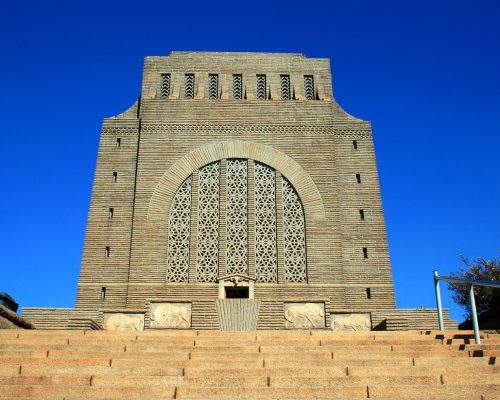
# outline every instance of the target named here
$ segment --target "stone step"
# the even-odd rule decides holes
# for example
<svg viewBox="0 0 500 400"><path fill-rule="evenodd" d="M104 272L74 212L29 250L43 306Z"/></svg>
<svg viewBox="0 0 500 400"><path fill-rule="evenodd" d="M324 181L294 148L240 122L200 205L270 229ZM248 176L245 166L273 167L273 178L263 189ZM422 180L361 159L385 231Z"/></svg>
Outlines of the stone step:
<svg viewBox="0 0 500 400"><path fill-rule="evenodd" d="M414 357L414 366L438 366L457 367L465 365L489 365L491 361L488 357L479 357L449 358L445 359L433 357Z"/></svg>
<svg viewBox="0 0 500 400"><path fill-rule="evenodd" d="M38 385L0 385L0 392L2 397L39 399L48 400L63 399L67 400L74 399L86 399L90 400L105 399L115 399L140 400L146 399L150 400L169 399L173 399L176 391L176 387L156 387L156 386L136 388L131 386L117 388L113 387L75 386L68 385L62 386Z"/></svg>
<svg viewBox="0 0 500 400"><path fill-rule="evenodd" d="M500 385L496 384L468 384L466 385L444 385L436 386L406 385L370 385L368 388L369 398L384 398L407 399L416 399L423 391L423 396L429 396L424 398L440 399L461 398L469 400L475 399L480 400L491 400L498 399L498 394L500 390Z"/></svg>
<svg viewBox="0 0 500 400"><path fill-rule="evenodd" d="M308 387L302 388L276 388L270 387L260 388L238 387L222 387L200 388L183 386L185 387L178 387L176 393L176 399L239 399L243 400L250 399L314 399L322 398L327 399L367 398L367 386L341 386L325 388Z"/></svg>
<svg viewBox="0 0 500 400"><path fill-rule="evenodd" d="M1 348L5 349L9 349L16 346L40 348L40 347L61 348L67 345L74 346L101 348L107 347L116 348L120 348L124 346L150 347L154 349L160 349L165 346L172 347L186 346L209 347L226 346L229 340L212 340L194 338L176 339L161 338L161 340L144 340L132 338L128 340L112 338L108 340L93 340L89 337L84 340L80 336L77 340L70 338L62 338L42 339L35 337L27 339L5 339L1 340ZM230 341L231 345L235 347L244 347L249 345L264 346L273 346L277 344L284 347L293 346L301 347L328 346L342 346L347 347L370 346L407 346L411 347L418 346L438 346L442 344L453 346L467 345L468 346L475 346L474 341L459 339L454 339L449 341L440 339L412 340L409 343L404 340L393 341L385 339L380 340L317 339L308 337L306 340L267 340L244 340ZM490 346L498 349L500 345L500 341L489 339L484 339L481 345Z"/></svg>
<svg viewBox="0 0 500 400"><path fill-rule="evenodd" d="M490 365L471 365L466 364L458 366L444 366L440 367L436 366L401 366L395 367L387 366L383 367L375 366L364 367L360 366L348 367L348 376L410 376L429 375L456 374L464 375L467 374L496 374L500 373L500 366Z"/></svg>
<svg viewBox="0 0 500 400"><path fill-rule="evenodd" d="M184 368L180 367L174 367L124 366L88 366L84 365L80 366L70 365L22 365L20 369L19 366L14 366L10 369L0 370L0 375L4 376L9 375L19 375L19 370L23 376L42 375L48 376L57 375L84 375L88 376L95 375L137 376L182 376Z"/></svg>
<svg viewBox="0 0 500 400"><path fill-rule="evenodd" d="M133 337L128 339L108 337L97 340L91 337L86 337L82 336L77 338L42 338L34 337L17 339L13 338L1 339L2 345L13 345L26 346L35 345L42 346L65 345L94 345L98 346L111 345L127 345L131 344L140 345L175 346L223 346L229 342L234 346L261 345L304 346L331 345L357 346L374 345L430 345L447 344L451 345L470 344L475 344L474 341L459 339L448 340L436 339L413 339L407 341L403 339L393 340L389 339L367 340L320 338L308 337L304 339L290 338L292 339L271 339L265 338L256 340L256 338L240 339L235 340L220 338L216 339L200 338L176 338L162 337L142 339ZM484 339L481 344L498 344L498 342L492 339Z"/></svg>
<svg viewBox="0 0 500 400"><path fill-rule="evenodd" d="M421 367L415 366L386 367L334 366L283 368L285 367L269 368L258 367L245 369L237 366L230 368L224 367L216 368L208 366L201 367L189 366L185 368L179 367L175 368L171 367L97 366L78 366L28 365L24 365L20 368L16 365L4 365L0 367L0 376L18 376L20 371L23 376L40 375L83 375L150 376L180 376L195 377L212 375L223 376L289 376L298 375L302 377L329 376L383 376L409 376L455 374L469 375L480 374L499 374L500 366L490 365L476 366L478 365L465 365L458 367Z"/></svg>

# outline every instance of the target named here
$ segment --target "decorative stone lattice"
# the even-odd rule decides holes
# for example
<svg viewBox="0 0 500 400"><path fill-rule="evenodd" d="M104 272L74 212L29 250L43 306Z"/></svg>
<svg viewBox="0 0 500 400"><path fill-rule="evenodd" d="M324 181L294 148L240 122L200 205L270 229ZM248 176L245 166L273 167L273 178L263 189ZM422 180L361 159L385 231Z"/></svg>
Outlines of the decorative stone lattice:
<svg viewBox="0 0 500 400"><path fill-rule="evenodd" d="M200 169L199 174L198 224L197 243L197 282L216 282L218 275L218 259L219 237L219 196L220 174L220 162L216 162L208 165Z"/></svg>
<svg viewBox="0 0 500 400"><path fill-rule="evenodd" d="M227 191L226 214L226 266L228 274L246 274L248 270L248 252L247 213L248 201L247 166L247 160L229 159L227 162Z"/></svg>
<svg viewBox="0 0 500 400"><path fill-rule="evenodd" d="M304 211L300 200L295 190L286 178L283 177L283 200L284 216L283 220L284 224L284 239L285 255L284 259L285 269L285 282L306 282L306 256Z"/></svg>
<svg viewBox="0 0 500 400"><path fill-rule="evenodd" d="M189 252L190 225L191 205L191 198L192 176L190 176L182 184L173 198L170 213L168 238L167 253L167 281L174 282L188 282Z"/></svg>
<svg viewBox="0 0 500 400"><path fill-rule="evenodd" d="M305 75L304 78L304 90L305 98L308 100L314 100L314 79L312 75Z"/></svg>
<svg viewBox="0 0 500 400"><path fill-rule="evenodd" d="M219 232L221 162L210 163L199 170L199 190L192 196L198 196L197 227L196 281L201 282L214 282L218 279L219 261L219 243L221 234L225 235L226 247L225 254L226 270L227 274L248 274L248 192L254 190L255 202L255 269L257 282L266 283L277 283L277 234L276 177L274 169L255 161L254 187L248 187L248 159L227 159L227 188L225 210L225 231ZM192 194L192 175L180 187L173 199L170 213L167 258L167 282L187 282L189 277L191 200ZM288 180L283 178L283 198L284 254L285 282L298 283L307 281L306 264L305 226L303 207L297 193Z"/></svg>
<svg viewBox="0 0 500 400"><path fill-rule="evenodd" d="M257 282L265 282L270 283L277 282L277 256L276 233L276 205L275 182L275 174L274 170L256 161L255 166L255 220L256 274Z"/></svg>

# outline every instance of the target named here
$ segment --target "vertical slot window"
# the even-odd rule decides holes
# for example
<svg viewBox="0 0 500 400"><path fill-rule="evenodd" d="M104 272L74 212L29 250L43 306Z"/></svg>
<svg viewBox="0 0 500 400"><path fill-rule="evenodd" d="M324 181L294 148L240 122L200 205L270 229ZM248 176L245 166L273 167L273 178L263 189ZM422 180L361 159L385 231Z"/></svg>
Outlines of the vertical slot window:
<svg viewBox="0 0 500 400"><path fill-rule="evenodd" d="M372 297L371 293L371 289L370 288L366 288L366 297L367 299L371 299Z"/></svg>
<svg viewBox="0 0 500 400"><path fill-rule="evenodd" d="M121 146L121 138L117 138L116 141L116 148L120 148Z"/></svg>
<svg viewBox="0 0 500 400"><path fill-rule="evenodd" d="M106 296L106 287L102 287L101 290L101 300L105 300Z"/></svg>
<svg viewBox="0 0 500 400"><path fill-rule="evenodd" d="M243 97L243 88L242 75L240 74L236 74L234 75L233 76L233 99L237 100L241 100Z"/></svg>
<svg viewBox="0 0 500 400"><path fill-rule="evenodd" d="M112 219L114 215L114 208L110 207L108 210L108 219Z"/></svg>
<svg viewBox="0 0 500 400"><path fill-rule="evenodd" d="M314 100L315 98L315 94L314 79L312 75L305 75L304 78L304 94L306 99L309 100Z"/></svg>
<svg viewBox="0 0 500 400"><path fill-rule="evenodd" d="M266 98L266 75L257 75L257 96L256 96L258 100L265 100Z"/></svg>
<svg viewBox="0 0 500 400"><path fill-rule="evenodd" d="M218 75L216 74L210 74L209 77L209 99L214 100L218 99Z"/></svg>
<svg viewBox="0 0 500 400"><path fill-rule="evenodd" d="M194 74L185 74L184 91L184 95L185 99L194 99L194 90L195 78Z"/></svg>
<svg viewBox="0 0 500 400"><path fill-rule="evenodd" d="M117 182L117 173L115 170L112 175L112 182Z"/></svg>
<svg viewBox="0 0 500 400"><path fill-rule="evenodd" d="M353 149L357 150L358 148L358 142L355 140L352 141Z"/></svg>
<svg viewBox="0 0 500 400"><path fill-rule="evenodd" d="M365 219L365 214L363 209L359 209L359 212L360 220L364 221Z"/></svg>
<svg viewBox="0 0 500 400"><path fill-rule="evenodd" d="M363 247L362 249L363 253L363 258L367 259L368 257L368 251L367 247Z"/></svg>
<svg viewBox="0 0 500 400"><path fill-rule="evenodd" d="M281 100L290 100L291 98L290 83L290 76L288 75L280 75L280 88Z"/></svg>
<svg viewBox="0 0 500 400"><path fill-rule="evenodd" d="M161 77L161 89L160 94L162 99L165 99L169 98L170 93L171 75L169 74L162 74Z"/></svg>
<svg viewBox="0 0 500 400"><path fill-rule="evenodd" d="M356 174L356 180L359 185L361 182L361 176L358 172L358 174Z"/></svg>
<svg viewBox="0 0 500 400"><path fill-rule="evenodd" d="M106 246L105 249L105 253L104 251L105 258L109 258L110 254L110 246Z"/></svg>

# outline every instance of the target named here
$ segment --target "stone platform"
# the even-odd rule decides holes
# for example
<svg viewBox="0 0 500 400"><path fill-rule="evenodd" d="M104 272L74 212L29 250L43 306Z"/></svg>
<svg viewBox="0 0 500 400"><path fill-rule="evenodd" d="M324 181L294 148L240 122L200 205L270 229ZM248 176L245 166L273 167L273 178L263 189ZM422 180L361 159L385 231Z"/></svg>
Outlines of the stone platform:
<svg viewBox="0 0 500 400"><path fill-rule="evenodd" d="M214 331L163 331L131 332L85 331L1 330L0 335L0 398L9 399L273 399L498 399L500 391L500 367L496 359L500 354L500 335L482 332L483 344L475 345L471 331L345 332L299 331L218 332Z"/></svg>

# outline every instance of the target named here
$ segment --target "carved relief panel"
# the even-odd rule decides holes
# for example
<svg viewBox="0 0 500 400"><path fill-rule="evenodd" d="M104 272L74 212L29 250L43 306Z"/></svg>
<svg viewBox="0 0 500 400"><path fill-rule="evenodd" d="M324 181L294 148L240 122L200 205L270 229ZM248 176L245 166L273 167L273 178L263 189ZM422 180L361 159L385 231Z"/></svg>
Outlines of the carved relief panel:
<svg viewBox="0 0 500 400"><path fill-rule="evenodd" d="M126 332L127 331L144 331L144 314L120 313L104 313L103 318L103 329L105 330Z"/></svg>
<svg viewBox="0 0 500 400"><path fill-rule="evenodd" d="M284 308L285 328L290 329L325 328L325 316L324 303L285 303Z"/></svg>
<svg viewBox="0 0 500 400"><path fill-rule="evenodd" d="M153 328L177 329L190 328L191 326L191 303L151 303L150 310L150 327Z"/></svg>
<svg viewBox="0 0 500 400"><path fill-rule="evenodd" d="M331 314L331 329L334 331L371 331L371 320L369 312L365 314L358 313L360 314Z"/></svg>

